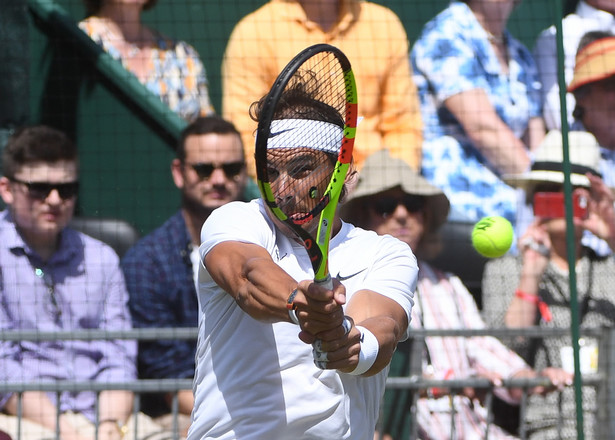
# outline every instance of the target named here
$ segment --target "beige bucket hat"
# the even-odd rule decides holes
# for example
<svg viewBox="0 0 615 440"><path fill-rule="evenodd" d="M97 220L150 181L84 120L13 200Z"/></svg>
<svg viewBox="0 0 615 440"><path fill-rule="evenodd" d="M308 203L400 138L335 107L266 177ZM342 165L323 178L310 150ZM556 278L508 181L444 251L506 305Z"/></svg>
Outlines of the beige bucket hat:
<svg viewBox="0 0 615 440"><path fill-rule="evenodd" d="M384 149L371 154L365 161L359 173L358 183L349 196L346 203L348 210L352 209L353 205L368 197L373 196L385 191L399 187L407 194L426 196L425 210L429 212L430 224L428 230L433 231L437 230L446 220L450 206L449 200L439 188L431 184L411 168L405 161L391 156L388 150Z"/></svg>
<svg viewBox="0 0 615 440"><path fill-rule="evenodd" d="M561 131L552 130L546 136L535 152L534 159L531 169L525 173L504 175L503 180L512 186L521 188L530 193L535 184L547 182L564 183L563 154L563 143ZM588 132L572 131L568 133L570 167L571 171L570 178L572 185L589 187L590 183L585 174L589 173L599 175L601 156L598 144L594 136Z"/></svg>

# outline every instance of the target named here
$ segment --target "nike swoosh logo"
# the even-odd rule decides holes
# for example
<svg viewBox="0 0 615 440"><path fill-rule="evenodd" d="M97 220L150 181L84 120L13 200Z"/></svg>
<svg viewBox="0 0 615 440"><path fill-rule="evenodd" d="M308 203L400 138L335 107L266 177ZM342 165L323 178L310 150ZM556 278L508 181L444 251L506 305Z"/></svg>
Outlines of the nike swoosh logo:
<svg viewBox="0 0 615 440"><path fill-rule="evenodd" d="M350 275L346 276L342 276L338 271L338 274L336 278L340 281L343 281L353 277L365 271L368 268L364 268L359 271Z"/></svg>
<svg viewBox="0 0 615 440"><path fill-rule="evenodd" d="M292 128L288 128L290 129L286 129L273 133L274 132L270 132L269 138L272 138L289 131L291 131L294 129Z"/></svg>

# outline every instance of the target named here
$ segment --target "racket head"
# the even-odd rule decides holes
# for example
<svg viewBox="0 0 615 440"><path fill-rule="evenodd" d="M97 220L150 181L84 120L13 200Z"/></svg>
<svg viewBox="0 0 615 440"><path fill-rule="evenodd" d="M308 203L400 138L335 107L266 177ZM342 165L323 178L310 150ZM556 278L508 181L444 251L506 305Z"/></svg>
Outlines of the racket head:
<svg viewBox="0 0 615 440"><path fill-rule="evenodd" d="M316 281L331 285L327 264L329 243L337 206L351 162L357 123L357 96L355 80L349 60L338 48L327 44L319 44L306 48L290 61L277 78L270 91L259 104L255 154L257 181L262 197L272 216L302 240L312 263Z"/></svg>

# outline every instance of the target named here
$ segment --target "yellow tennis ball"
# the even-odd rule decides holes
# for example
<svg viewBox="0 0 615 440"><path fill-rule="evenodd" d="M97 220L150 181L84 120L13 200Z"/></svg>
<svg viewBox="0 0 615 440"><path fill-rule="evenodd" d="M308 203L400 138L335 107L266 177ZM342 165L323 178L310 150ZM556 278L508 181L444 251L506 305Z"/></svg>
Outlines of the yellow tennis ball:
<svg viewBox="0 0 615 440"><path fill-rule="evenodd" d="M512 225L508 220L500 216L489 216L481 219L474 227L472 233L472 243L477 252L483 256L489 258L496 258L505 254L510 248L512 244L514 234Z"/></svg>

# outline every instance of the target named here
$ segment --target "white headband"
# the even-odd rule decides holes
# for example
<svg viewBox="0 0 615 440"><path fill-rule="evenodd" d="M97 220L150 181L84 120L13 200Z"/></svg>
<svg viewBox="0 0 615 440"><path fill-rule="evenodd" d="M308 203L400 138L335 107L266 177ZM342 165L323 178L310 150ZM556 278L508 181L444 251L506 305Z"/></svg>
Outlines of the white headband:
<svg viewBox="0 0 615 440"><path fill-rule="evenodd" d="M270 127L270 132L267 147L268 149L281 148L292 148L305 147L337 155L341 146L343 135L343 129L337 125L328 122L305 119L281 119L272 121Z"/></svg>

